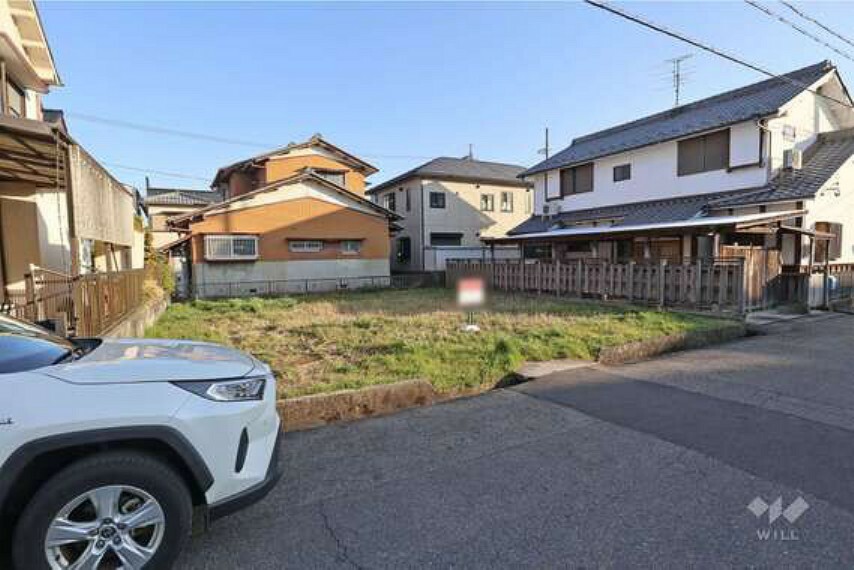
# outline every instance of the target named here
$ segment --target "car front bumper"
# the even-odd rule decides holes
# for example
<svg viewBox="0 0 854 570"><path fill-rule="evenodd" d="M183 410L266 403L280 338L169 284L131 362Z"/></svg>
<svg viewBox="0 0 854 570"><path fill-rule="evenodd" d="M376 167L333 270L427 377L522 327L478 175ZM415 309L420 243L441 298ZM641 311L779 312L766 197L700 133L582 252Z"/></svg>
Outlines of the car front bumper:
<svg viewBox="0 0 854 570"><path fill-rule="evenodd" d="M277 434L270 461L265 478L259 483L232 496L208 506L208 521L213 521L243 509L261 500L275 487L282 475L281 456L281 446L282 432L280 429Z"/></svg>

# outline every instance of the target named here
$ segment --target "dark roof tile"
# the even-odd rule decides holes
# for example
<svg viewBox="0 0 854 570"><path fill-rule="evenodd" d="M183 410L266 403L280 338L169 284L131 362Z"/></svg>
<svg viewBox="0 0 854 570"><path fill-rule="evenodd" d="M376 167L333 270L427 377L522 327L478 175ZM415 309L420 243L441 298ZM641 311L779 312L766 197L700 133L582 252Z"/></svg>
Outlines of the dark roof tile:
<svg viewBox="0 0 854 570"><path fill-rule="evenodd" d="M518 177L524 170L524 166L502 163L482 161L467 158L439 157L382 183L368 189L367 193L373 193L396 184L413 177L432 177L440 179L459 179L518 186L524 186L528 185Z"/></svg>
<svg viewBox="0 0 854 570"><path fill-rule="evenodd" d="M828 60L784 75L800 85L782 79L773 78L711 97L575 139L570 146L527 170L525 175L584 162L612 154L693 134L772 114L805 89L801 85L810 85L834 68Z"/></svg>

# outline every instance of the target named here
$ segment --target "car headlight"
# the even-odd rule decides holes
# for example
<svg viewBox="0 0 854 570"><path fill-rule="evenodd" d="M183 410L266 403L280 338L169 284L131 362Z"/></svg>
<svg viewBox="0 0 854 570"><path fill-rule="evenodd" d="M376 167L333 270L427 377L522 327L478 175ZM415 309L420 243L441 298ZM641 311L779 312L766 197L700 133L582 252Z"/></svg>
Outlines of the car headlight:
<svg viewBox="0 0 854 570"><path fill-rule="evenodd" d="M266 378L260 377L242 379L215 381L187 381L173 382L173 384L181 388L213 401L231 402L259 400L263 398L265 383Z"/></svg>

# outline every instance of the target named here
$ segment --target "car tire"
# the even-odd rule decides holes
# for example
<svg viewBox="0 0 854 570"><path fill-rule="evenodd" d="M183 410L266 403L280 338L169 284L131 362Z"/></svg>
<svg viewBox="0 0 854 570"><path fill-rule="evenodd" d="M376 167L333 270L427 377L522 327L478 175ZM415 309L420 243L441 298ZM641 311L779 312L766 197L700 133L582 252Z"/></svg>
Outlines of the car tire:
<svg viewBox="0 0 854 570"><path fill-rule="evenodd" d="M189 489L182 478L165 462L147 453L111 451L86 457L66 467L42 485L25 508L14 530L12 550L13 563L16 570L30 570L58 568L77 562L80 556L103 556L97 564L110 567L110 563L130 561L147 570L169 569L190 535L192 524L192 503ZM62 544L67 535L62 535L69 521L73 521L74 543ZM116 512L114 518L100 518L97 513ZM77 534L85 530L87 534L77 541ZM130 526L155 521L143 526ZM47 542L49 535L52 542L50 548Z"/></svg>

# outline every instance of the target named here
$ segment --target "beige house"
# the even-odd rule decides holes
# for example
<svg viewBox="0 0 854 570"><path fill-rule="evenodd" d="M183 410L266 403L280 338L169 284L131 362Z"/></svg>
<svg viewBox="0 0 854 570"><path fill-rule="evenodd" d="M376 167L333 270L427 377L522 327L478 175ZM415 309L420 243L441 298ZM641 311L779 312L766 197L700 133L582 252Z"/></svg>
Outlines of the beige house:
<svg viewBox="0 0 854 570"><path fill-rule="evenodd" d="M184 189L180 188L167 188L147 187L145 201L152 234L152 244L154 248L160 249L180 239L182 234L167 226L167 220L171 217L181 216L223 200L222 193L217 191Z"/></svg>
<svg viewBox="0 0 854 570"><path fill-rule="evenodd" d="M374 187L370 187L367 192L376 203L404 217L399 223L402 228L394 237L391 262L392 270L404 272L444 270L444 261L451 258L481 257L487 253L483 239L502 237L531 216L533 204L531 185L517 177L525 168L521 166L463 158L439 157ZM497 247L496 257L517 258L519 249L514 246Z"/></svg>
<svg viewBox="0 0 854 570"><path fill-rule="evenodd" d="M14 305L23 295L24 276L35 266L71 276L94 269L107 271L130 269L142 256L133 252L142 245L134 230L137 202L135 192L114 178L68 134L61 112L42 109L41 97L60 83L35 5L30 0L0 0L0 305Z"/></svg>

